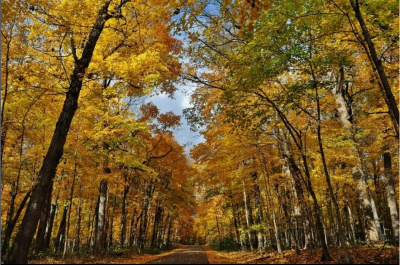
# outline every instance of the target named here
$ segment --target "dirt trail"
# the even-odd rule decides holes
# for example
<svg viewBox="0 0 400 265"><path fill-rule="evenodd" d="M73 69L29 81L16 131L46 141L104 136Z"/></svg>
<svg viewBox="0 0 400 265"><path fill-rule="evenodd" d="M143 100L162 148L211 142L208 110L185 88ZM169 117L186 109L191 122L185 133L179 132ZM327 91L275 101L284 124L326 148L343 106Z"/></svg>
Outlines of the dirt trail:
<svg viewBox="0 0 400 265"><path fill-rule="evenodd" d="M189 246L186 248L178 251L169 255L152 261L146 264L209 264L206 253L201 246Z"/></svg>

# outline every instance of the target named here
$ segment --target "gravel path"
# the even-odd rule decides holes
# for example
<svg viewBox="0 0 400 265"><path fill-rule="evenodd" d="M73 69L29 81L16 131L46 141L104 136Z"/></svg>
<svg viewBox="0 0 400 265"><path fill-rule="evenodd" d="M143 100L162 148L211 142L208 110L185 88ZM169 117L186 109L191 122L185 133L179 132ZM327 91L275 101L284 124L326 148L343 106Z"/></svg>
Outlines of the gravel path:
<svg viewBox="0 0 400 265"><path fill-rule="evenodd" d="M176 252L172 254L153 261L147 264L209 264L206 253L202 248L201 246L189 246L185 249L183 249Z"/></svg>

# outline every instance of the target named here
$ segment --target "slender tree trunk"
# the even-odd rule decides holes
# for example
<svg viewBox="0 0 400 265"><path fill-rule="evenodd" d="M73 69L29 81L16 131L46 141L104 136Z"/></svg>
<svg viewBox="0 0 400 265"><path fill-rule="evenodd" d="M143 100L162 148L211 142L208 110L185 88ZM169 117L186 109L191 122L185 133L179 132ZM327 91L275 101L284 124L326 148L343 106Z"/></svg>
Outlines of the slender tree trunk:
<svg viewBox="0 0 400 265"><path fill-rule="evenodd" d="M22 264L27 263L28 254L40 217L40 210L45 200L43 196L52 184L52 181L55 176L57 167L62 156L64 146L71 123L78 105L78 101L83 82L83 78L92 58L97 42L109 17L107 13L111 1L106 1L101 7L97 16L96 21L90 33L82 53L82 57L75 62L75 67L72 74L70 86L67 93L63 108L57 123L50 146L43 162L43 164L38 176L38 181L34 189L24 217L21 225L14 242L11 252L9 263L14 264Z"/></svg>
<svg viewBox="0 0 400 265"><path fill-rule="evenodd" d="M57 194L55 201L51 206L51 209L50 214L46 228L45 239L44 246L44 250L46 250L50 248L50 245L51 237L55 219L58 206L58 196Z"/></svg>
<svg viewBox="0 0 400 265"><path fill-rule="evenodd" d="M65 205L63 214L57 235L55 243L55 252L57 253L61 252L61 251L63 247L63 242L65 242L66 225L68 208L67 205L66 207Z"/></svg>
<svg viewBox="0 0 400 265"><path fill-rule="evenodd" d="M222 249L223 246L222 241L220 228L219 223L218 217L216 214L216 222L218 234L219 244Z"/></svg>
<svg viewBox="0 0 400 265"><path fill-rule="evenodd" d="M274 233L277 244L277 249L278 253L282 254L281 241L280 241L278 229L276 223L276 219L275 212L273 209L272 213L274 228L274 232L276 233Z"/></svg>
<svg viewBox="0 0 400 265"><path fill-rule="evenodd" d="M0 161L0 165L3 165L3 157L7 135L8 127L8 120L5 120L5 106L7 101L9 84L10 68L9 70L10 62L10 53L12 37L12 32L11 32L7 41L6 39L6 49L5 47L6 55L5 65L4 76L4 94L2 95L1 118L1 148L0 150L1 154Z"/></svg>
<svg viewBox="0 0 400 265"><path fill-rule="evenodd" d="M386 179L385 180L386 187L385 187L388 206L389 207L392 227L392 232L396 241L397 242L393 242L397 245L399 241L399 218L397 202L396 200L395 185L393 174L392 166L391 155L389 152L385 152L383 158L384 156L384 170Z"/></svg>
<svg viewBox="0 0 400 265"><path fill-rule="evenodd" d="M247 194L244 180L243 182L243 194L244 198L245 212L246 221L248 233L247 232L250 246L250 247L251 252L255 251L253 249L252 238L250 230L250 224L249 213L247 201Z"/></svg>
<svg viewBox="0 0 400 265"><path fill-rule="evenodd" d="M78 174L77 171L77 150L75 150L75 154L74 169L72 183L70 193L69 203L68 210L67 226L66 235L63 253L63 259L64 259L66 254L69 237L70 227L71 214L74 196L75 186L75 182Z"/></svg>
<svg viewBox="0 0 400 265"><path fill-rule="evenodd" d="M5 232L5 236L2 247L1 251L2 257L7 257L6 261L8 260L9 248L10 239L16 224L29 198L30 198L31 192L28 192L25 196L20 205L14 217L7 226Z"/></svg>
<svg viewBox="0 0 400 265"><path fill-rule="evenodd" d="M375 202L375 201L372 194L370 190L369 191L369 196L371 204L372 211L375 225L378 235L379 240L382 241L383 241L383 234L380 223L380 219L378 215L377 208Z"/></svg>
<svg viewBox="0 0 400 265"><path fill-rule="evenodd" d="M167 247L168 249L172 246L171 241L171 236L173 221L173 219L172 216L169 224L167 239Z"/></svg>
<svg viewBox="0 0 400 265"><path fill-rule="evenodd" d="M317 104L318 121L317 126L317 133L320 153L324 171L325 176L328 187L329 193L335 209L336 215L336 219L338 226L339 239L345 254L345 259L348 264L353 264L346 244L346 240L343 228L341 217L340 209L338 201L333 189L330 176L327 165L325 155L322 141L321 124L321 110L318 90L317 81L314 72L312 64L310 63L311 70L313 77L315 92L315 96Z"/></svg>
<svg viewBox="0 0 400 265"><path fill-rule="evenodd" d="M94 247L94 252L99 254L103 254L105 249L104 250L105 241L106 237L105 236L106 208L107 193L108 187L107 181L103 179L100 184L99 193L100 193L98 207L98 212L97 217L98 215L96 226L97 234L96 232Z"/></svg>
<svg viewBox="0 0 400 265"><path fill-rule="evenodd" d="M124 248L126 239L126 232L127 220L126 201L126 200L130 187L125 185L124 190L122 197L122 210L121 223L120 242L121 247Z"/></svg>
<svg viewBox="0 0 400 265"><path fill-rule="evenodd" d="M151 246L152 248L156 248L157 246L157 241L159 230L159 224L162 217L161 217L163 210L161 207L156 207L156 211L155 216L153 227L152 241Z"/></svg>
<svg viewBox="0 0 400 265"><path fill-rule="evenodd" d="M81 231L82 213L82 198L79 202L78 209L77 218L78 216L76 232L77 233L76 242L76 249L79 253L80 249L81 243Z"/></svg>

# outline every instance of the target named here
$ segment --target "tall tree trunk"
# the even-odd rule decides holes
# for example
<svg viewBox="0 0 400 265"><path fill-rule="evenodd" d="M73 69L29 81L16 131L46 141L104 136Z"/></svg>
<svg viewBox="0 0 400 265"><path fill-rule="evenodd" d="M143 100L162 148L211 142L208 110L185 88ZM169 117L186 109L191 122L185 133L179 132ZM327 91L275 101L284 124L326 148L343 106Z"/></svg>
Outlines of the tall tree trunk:
<svg viewBox="0 0 400 265"><path fill-rule="evenodd" d="M61 251L63 247L63 242L65 242L66 225L68 208L69 207L65 206L61 221L57 235L55 243L55 252L57 253L61 252Z"/></svg>
<svg viewBox="0 0 400 265"><path fill-rule="evenodd" d="M223 246L221 234L219 223L218 217L216 214L216 221L218 236L220 248L224 247Z"/></svg>
<svg viewBox="0 0 400 265"><path fill-rule="evenodd" d="M57 211L58 205L58 195L57 195L54 202L51 206L51 209L50 214L46 228L45 239L44 246L44 250L46 250L50 248L50 244L52 232Z"/></svg>
<svg viewBox="0 0 400 265"><path fill-rule="evenodd" d="M243 192L244 200L245 210L245 214L247 227L248 233L247 231L250 247L251 252L255 251L253 249L252 238L250 230L250 222L248 206L247 201L247 195L245 183L243 180Z"/></svg>
<svg viewBox="0 0 400 265"><path fill-rule="evenodd" d="M124 190L122 197L122 209L121 224L120 241L120 245L123 249L124 248L126 239L126 235L127 217L126 204L126 200L130 187L125 185Z"/></svg>
<svg viewBox="0 0 400 265"><path fill-rule="evenodd" d="M358 0L350 0L351 5L355 13L355 15L360 25L364 39L361 39L361 41L366 42L368 48L366 52L367 52L373 63L373 65L378 74L380 81L379 83L382 88L383 96L388 107L391 118L396 132L397 138L399 138L399 110L395 98L393 94L384 69L381 60L378 55L373 41L365 22L362 14Z"/></svg>
<svg viewBox="0 0 400 265"><path fill-rule="evenodd" d="M318 90L317 81L314 73L313 66L310 62L310 66L313 77L313 81L315 92L315 97L317 104L317 112L318 116L317 127L317 134L320 154L323 166L325 178L328 186L329 193L335 209L336 215L336 219L338 226L339 239L345 254L345 259L348 264L353 264L347 247L346 240L343 228L339 203L333 189L330 176L327 165L322 141L321 124L321 110Z"/></svg>
<svg viewBox="0 0 400 265"><path fill-rule="evenodd" d="M65 258L69 238L70 226L71 214L74 196L75 186L75 182L78 174L77 171L77 150L75 150L75 154L74 169L72 183L70 193L69 203L68 207L68 211L67 226L66 235L63 253L63 258Z"/></svg>
<svg viewBox="0 0 400 265"><path fill-rule="evenodd" d="M372 210L370 198L368 185L365 179L365 175L362 169L358 166L354 166L352 171L353 179L356 181L359 194L359 200L365 216L366 215L364 224L365 232L368 243L379 241L379 237L377 229ZM353 126L351 116L351 107L350 103L346 101L344 94L344 69L340 67L337 83L335 87L332 92L336 100L337 106L337 111L341 122L344 128L353 134L353 140L356 142L353 131ZM358 150L354 146L353 151L358 154L358 158L361 165L362 163Z"/></svg>
<svg viewBox="0 0 400 265"><path fill-rule="evenodd" d="M99 198L97 220L96 227L97 233L95 237L94 250L94 252L99 254L103 254L105 249L104 248L106 238L105 237L105 224L106 212L107 194L108 186L107 181L103 179L100 184L99 192L100 194Z"/></svg>
<svg viewBox="0 0 400 265"><path fill-rule="evenodd" d="M46 232L50 215L52 203L51 202L52 191L47 193L44 208L43 206L42 211L40 219L39 226L36 238L35 245L35 253L37 254L45 250ZM52 190L52 184L51 186L51 190Z"/></svg>
<svg viewBox="0 0 400 265"><path fill-rule="evenodd" d="M172 217L171 218L169 225L167 239L167 247L168 249L172 246L171 241L171 236L173 221L174 221Z"/></svg>
<svg viewBox="0 0 400 265"><path fill-rule="evenodd" d="M156 248L157 246L157 241L159 230L159 224L163 210L161 207L156 207L155 217L153 226L153 230L151 246L152 248Z"/></svg>
<svg viewBox="0 0 400 265"><path fill-rule="evenodd" d="M375 243L379 241L379 237L374 220L371 203L369 197L368 189L368 185L365 180L365 177L361 169L357 167L353 167L353 177L357 184L357 188L359 192L359 200L362 207L364 218L363 226L364 226L367 244L371 244Z"/></svg>
<svg viewBox="0 0 400 265"><path fill-rule="evenodd" d="M2 257L7 257L6 259L2 259L6 261L6 264L9 257L9 245L12 234L16 224L29 198L30 198L31 192L28 192L25 196L20 205L14 217L7 226L5 230L5 236L2 247L1 252Z"/></svg>
<svg viewBox="0 0 400 265"><path fill-rule="evenodd" d="M397 202L396 200L395 185L393 174L392 166L391 155L389 152L385 152L383 158L384 156L384 170L386 179L385 180L386 187L385 187L388 206L389 207L392 226L392 232L396 241L397 242L393 242L397 245L399 241L399 218Z"/></svg>
<svg viewBox="0 0 400 265"><path fill-rule="evenodd" d="M78 218L77 223L76 234L77 232L76 243L76 249L79 253L80 249L81 243L81 231L82 213L82 199L80 199L78 207L78 211L77 216Z"/></svg>
<svg viewBox="0 0 400 265"><path fill-rule="evenodd" d="M94 25L89 35L80 59L76 60L74 69L71 77L71 81L62 110L60 115L47 153L44 159L41 170L39 172L38 181L34 189L23 220L14 242L11 252L9 263L14 264L22 264L27 263L28 254L39 220L41 213L40 209L44 204L45 196L43 196L52 184L52 181L55 176L57 167L62 156L64 146L71 123L78 105L78 101L83 82L83 78L92 58L97 42L109 17L108 10L111 1L106 1L101 7L99 11Z"/></svg>
<svg viewBox="0 0 400 265"><path fill-rule="evenodd" d="M275 212L273 209L272 213L274 228L274 233L277 244L277 249L278 253L282 254L281 242L279 236L278 228L277 228Z"/></svg>
<svg viewBox="0 0 400 265"><path fill-rule="evenodd" d="M375 201L372 194L370 190L369 191L369 199L370 197L372 211L375 225L378 235L379 241L384 241L383 234L380 223L380 219L378 214L377 209L375 202Z"/></svg>

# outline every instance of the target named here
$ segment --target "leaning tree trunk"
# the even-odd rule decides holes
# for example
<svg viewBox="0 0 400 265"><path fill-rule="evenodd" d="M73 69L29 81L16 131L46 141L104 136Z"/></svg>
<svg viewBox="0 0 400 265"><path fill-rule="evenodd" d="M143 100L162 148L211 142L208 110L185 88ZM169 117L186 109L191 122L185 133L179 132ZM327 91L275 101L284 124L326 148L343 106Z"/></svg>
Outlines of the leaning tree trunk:
<svg viewBox="0 0 400 265"><path fill-rule="evenodd" d="M392 168L391 154L389 152L385 152L384 155L384 166L386 186L385 188L388 206L389 207L393 233L396 242L393 242L397 245L399 241L399 217L397 203L396 198L395 185Z"/></svg>
<svg viewBox="0 0 400 265"><path fill-rule="evenodd" d="M51 205L52 188L52 184L51 186L51 190L47 193L44 208L43 206L42 211L40 219L38 231L36 236L35 247L35 253L37 254L45 250L46 232L52 204Z"/></svg>
<svg viewBox="0 0 400 265"><path fill-rule="evenodd" d="M40 208L43 207L46 192L52 184L52 181L55 176L58 164L63 154L63 150L71 123L78 105L78 101L83 82L83 77L90 63L98 40L104 28L105 24L110 17L108 14L108 9L111 1L107 0L101 7L99 11L94 25L92 28L87 41L83 50L81 58L76 60L74 69L71 77L71 81L62 110L60 115L47 153L45 157L41 168L38 175L38 181L32 192L32 195L22 222L13 244L10 257L9 263L14 264L26 264L28 261L28 254L41 214Z"/></svg>
<svg viewBox="0 0 400 265"><path fill-rule="evenodd" d="M105 224L106 210L107 188L108 188L107 181L103 179L100 184L99 192L100 192L98 207L96 230L97 232L95 237L94 250L95 253L101 254L104 252L105 238L106 240L105 233Z"/></svg>

